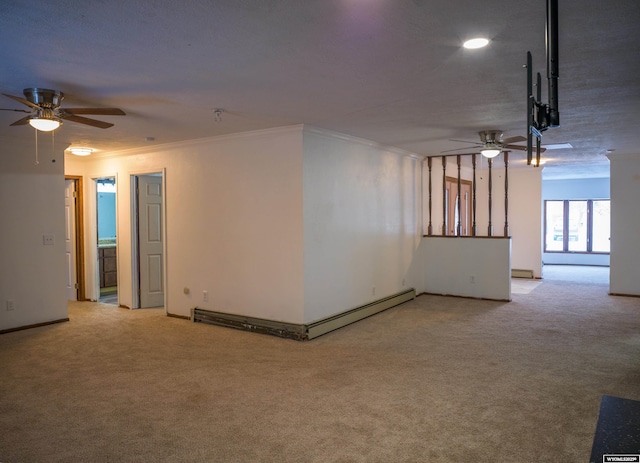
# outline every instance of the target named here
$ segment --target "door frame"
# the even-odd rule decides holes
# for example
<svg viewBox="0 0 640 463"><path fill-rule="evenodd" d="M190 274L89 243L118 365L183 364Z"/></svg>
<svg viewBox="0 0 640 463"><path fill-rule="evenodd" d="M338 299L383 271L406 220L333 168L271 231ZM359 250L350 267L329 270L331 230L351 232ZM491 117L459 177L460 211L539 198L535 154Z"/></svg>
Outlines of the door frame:
<svg viewBox="0 0 640 463"><path fill-rule="evenodd" d="M87 296L88 300L97 302L100 298L100 283L98 259L98 234L97 219L98 215L97 196L97 184L98 180L108 178L114 178L116 190L115 197L116 245L117 265L117 284L120 288L120 267L119 244L119 217L118 196L119 182L117 173L107 173L98 175L90 175L90 192L91 201L87 203L88 222L87 231L88 246L87 267L87 273L90 277L90 284L87 288L91 292ZM118 292L118 304L120 304L120 295Z"/></svg>
<svg viewBox="0 0 640 463"><path fill-rule="evenodd" d="M462 198L457 198L458 186L458 180L460 181L461 191L462 192L462 186L467 186L470 193L474 183L470 180L457 178L446 176L445 179L446 184L455 185L454 195L451 194L451 190L445 186L445 191L448 192L447 203L447 211L445 211L446 221L446 235L451 236L471 236L472 223L472 217L471 204L466 202L466 207L462 205L464 223L461 222L463 229L460 235L457 234L457 223L449 223L454 220L456 213L456 200L461 202ZM449 232L451 228L451 234Z"/></svg>
<svg viewBox="0 0 640 463"><path fill-rule="evenodd" d="M162 243L162 250L163 254L162 259L162 277L164 288L164 312L168 313L167 301L168 289L167 244L166 195L166 168L152 169L142 171L135 171L129 172L130 190L130 208L131 214L130 218L131 228L131 272L132 304L131 309L140 309L140 274L139 237L138 210L136 186L138 176L153 175L159 175L162 179L161 191L162 199L162 207L161 228L163 236Z"/></svg>
<svg viewBox="0 0 640 463"><path fill-rule="evenodd" d="M77 301L87 301L85 286L85 271L84 248L84 213L83 176L65 175L65 180L70 180L74 182L75 186L76 201L74 210L75 216L75 267L77 287Z"/></svg>

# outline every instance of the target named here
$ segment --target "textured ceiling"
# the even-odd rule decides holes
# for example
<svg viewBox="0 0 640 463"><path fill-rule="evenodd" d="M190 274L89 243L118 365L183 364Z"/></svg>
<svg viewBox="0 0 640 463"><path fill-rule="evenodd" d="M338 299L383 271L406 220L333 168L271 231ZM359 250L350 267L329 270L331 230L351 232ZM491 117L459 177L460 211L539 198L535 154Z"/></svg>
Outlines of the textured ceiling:
<svg viewBox="0 0 640 463"><path fill-rule="evenodd" d="M438 155L441 151L470 146L450 139L478 141L478 130L501 129L507 137L526 134L526 51L532 51L534 71L545 75L545 0L304 0L191 0L122 1L88 0L19 1L3 0L0 6L0 92L21 96L25 87L51 88L65 92L62 107L121 107L128 116L95 116L116 125L106 130L68 122L55 132L58 143L92 146L98 153L285 125L308 124L379 142L423 155ZM547 151L546 173L555 170L582 175L607 170L606 150L616 153L640 153L640 60L638 54L640 35L640 1L559 0L560 64L559 99L561 127L545 131L543 144L569 142L574 149ZM22 114L0 110L0 150L34 138L30 126L8 127ZM488 48L472 51L461 48L463 40L480 35L492 39ZM0 108L24 109L19 103L2 96ZM224 108L221 121L215 121L213 108ZM547 86L543 78L543 101Z"/></svg>

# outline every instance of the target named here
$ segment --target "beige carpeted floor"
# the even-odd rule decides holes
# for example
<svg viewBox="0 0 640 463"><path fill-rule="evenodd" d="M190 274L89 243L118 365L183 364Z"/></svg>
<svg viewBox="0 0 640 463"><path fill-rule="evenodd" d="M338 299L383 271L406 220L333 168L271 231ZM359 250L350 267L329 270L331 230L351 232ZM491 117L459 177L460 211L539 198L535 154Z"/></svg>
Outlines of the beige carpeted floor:
<svg viewBox="0 0 640 463"><path fill-rule="evenodd" d="M432 296L424 296L307 343L168 318L158 309L133 311L97 303L70 303L70 322L0 335L0 462L539 462L588 462L602 393L640 401L640 298L608 296L608 272L579 281L573 268L566 276L549 274L545 266L545 280L525 294L514 294L510 303Z"/></svg>

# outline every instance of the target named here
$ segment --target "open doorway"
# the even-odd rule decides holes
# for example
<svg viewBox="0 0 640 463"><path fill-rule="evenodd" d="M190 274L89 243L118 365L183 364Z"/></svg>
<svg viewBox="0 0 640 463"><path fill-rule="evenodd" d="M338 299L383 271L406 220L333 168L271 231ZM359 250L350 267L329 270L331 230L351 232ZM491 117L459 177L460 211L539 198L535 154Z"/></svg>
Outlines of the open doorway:
<svg viewBox="0 0 640 463"><path fill-rule="evenodd" d="M97 227L98 272L99 290L99 302L110 304L118 304L117 246L116 207L116 181L115 177L96 178L96 205Z"/></svg>
<svg viewBox="0 0 640 463"><path fill-rule="evenodd" d="M165 268L164 212L163 195L164 197L163 173L148 173L131 176L132 234L132 260L134 264L133 292L134 296L133 308L152 308L164 306L165 281L164 267Z"/></svg>

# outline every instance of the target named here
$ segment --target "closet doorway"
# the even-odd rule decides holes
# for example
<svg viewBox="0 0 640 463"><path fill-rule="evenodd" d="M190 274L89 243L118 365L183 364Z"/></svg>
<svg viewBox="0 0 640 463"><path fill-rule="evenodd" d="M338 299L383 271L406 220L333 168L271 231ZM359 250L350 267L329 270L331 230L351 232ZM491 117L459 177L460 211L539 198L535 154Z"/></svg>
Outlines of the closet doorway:
<svg viewBox="0 0 640 463"><path fill-rule="evenodd" d="M133 237L132 246L132 258L134 265L133 291L134 297L133 308L148 308L163 307L165 302L165 254L164 191L164 170L163 172L134 175L131 176L131 189L132 233Z"/></svg>

